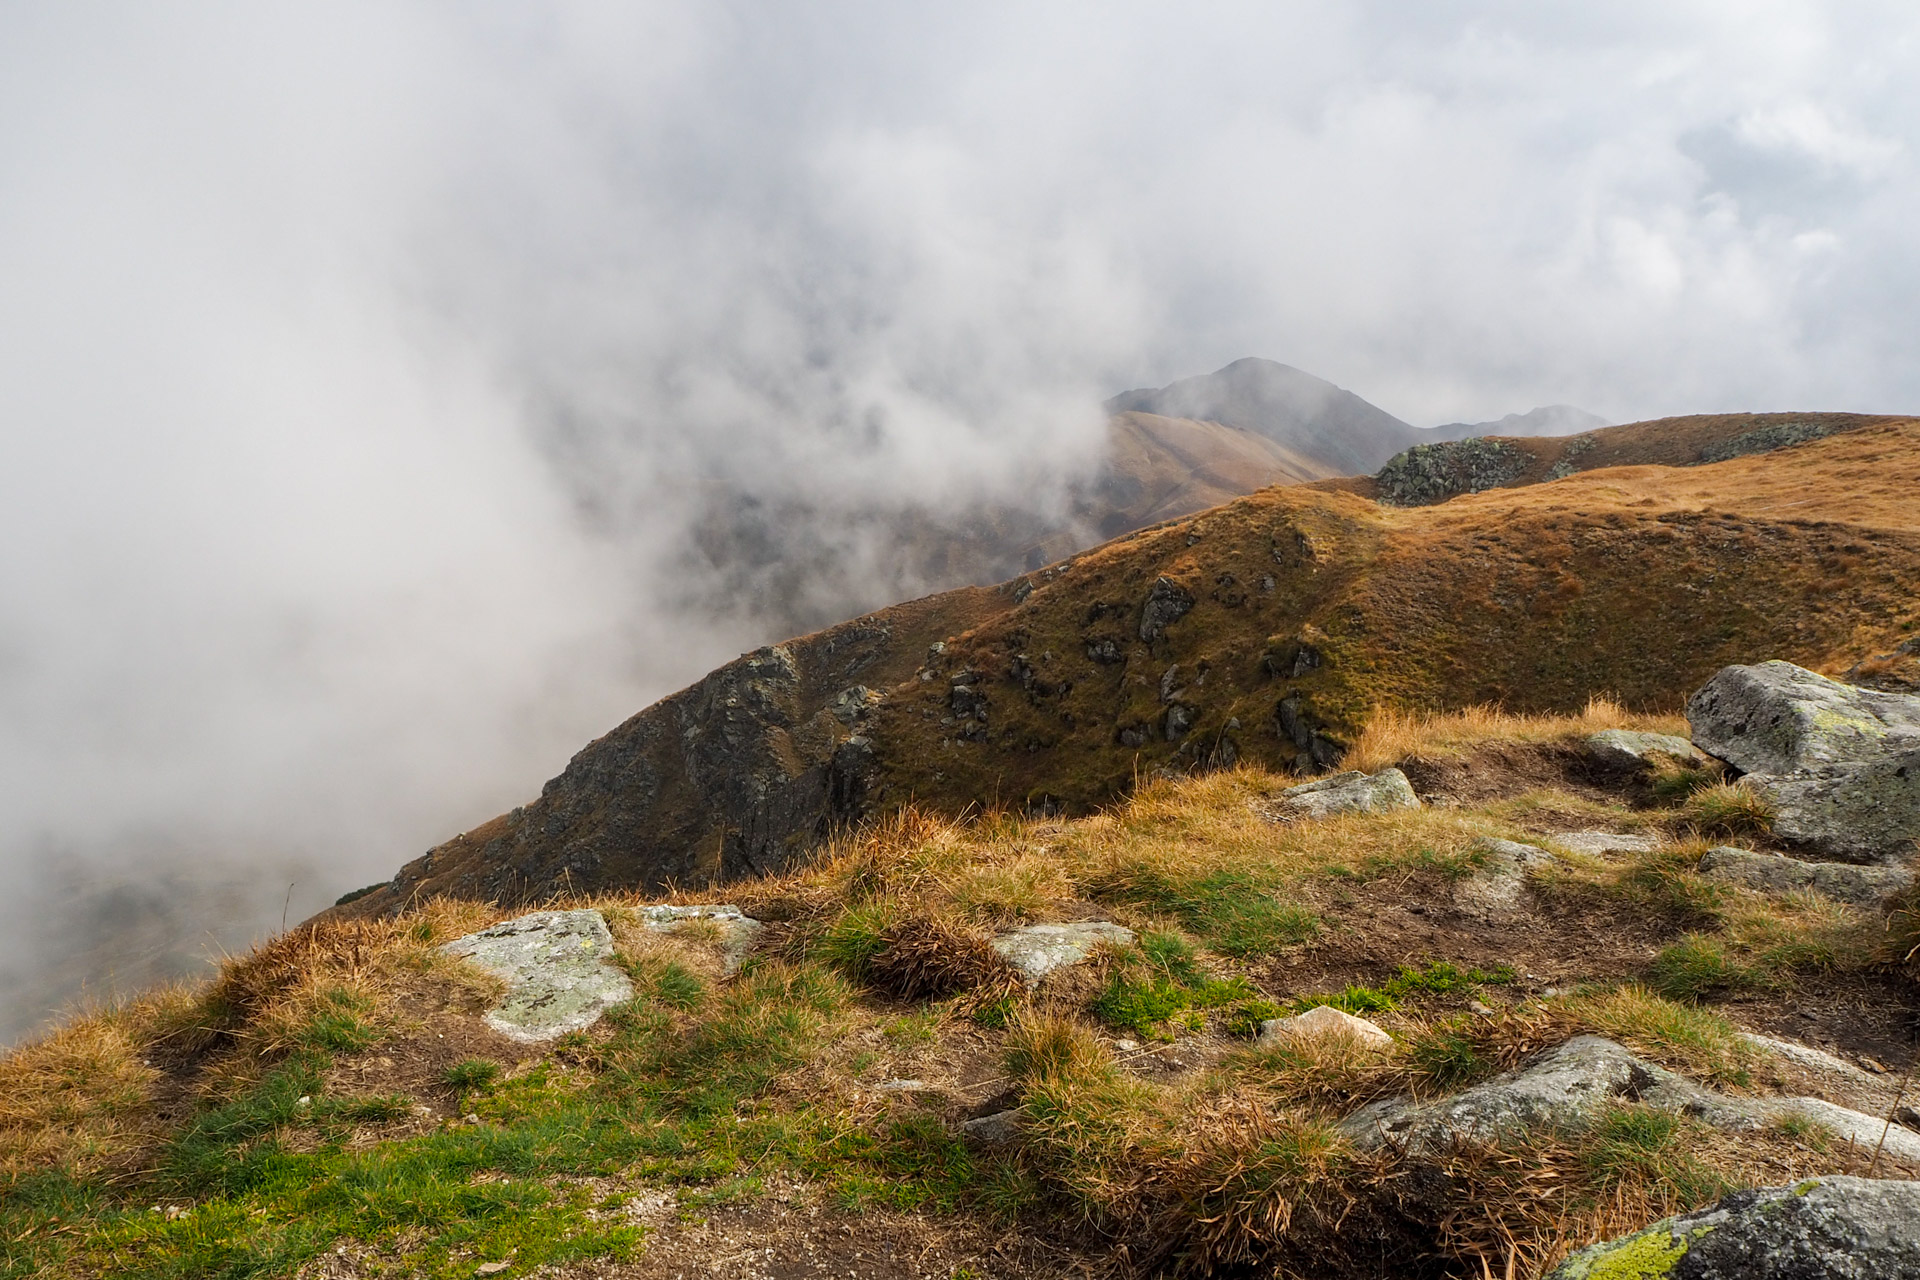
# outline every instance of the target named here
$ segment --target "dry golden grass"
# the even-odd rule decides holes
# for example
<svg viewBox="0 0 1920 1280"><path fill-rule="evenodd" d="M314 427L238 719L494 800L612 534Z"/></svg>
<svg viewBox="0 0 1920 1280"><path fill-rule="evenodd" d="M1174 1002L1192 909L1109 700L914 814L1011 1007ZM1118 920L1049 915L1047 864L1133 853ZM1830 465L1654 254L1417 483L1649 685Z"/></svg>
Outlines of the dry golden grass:
<svg viewBox="0 0 1920 1280"><path fill-rule="evenodd" d="M1384 707L1375 709L1342 766L1371 772L1414 756L1430 759L1466 756L1477 746L1493 741L1534 743L1565 740L1611 729L1646 731L1686 736L1689 727L1679 715L1630 712L1611 696L1591 697L1578 715L1512 713L1495 706L1477 706L1449 712L1431 713Z"/></svg>

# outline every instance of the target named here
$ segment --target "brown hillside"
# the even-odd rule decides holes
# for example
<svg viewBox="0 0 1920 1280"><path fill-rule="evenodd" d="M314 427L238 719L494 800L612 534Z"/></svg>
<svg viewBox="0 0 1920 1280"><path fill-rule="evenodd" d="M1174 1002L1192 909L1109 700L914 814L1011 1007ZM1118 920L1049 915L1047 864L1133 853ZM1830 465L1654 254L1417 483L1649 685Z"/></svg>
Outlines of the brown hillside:
<svg viewBox="0 0 1920 1280"><path fill-rule="evenodd" d="M725 879L782 864L838 824L912 798L948 810L995 804L1078 811L1113 800L1145 775L1246 761L1304 772L1336 763L1377 705L1438 709L1498 701L1517 711L1573 710L1602 690L1639 709L1671 709L1720 665L1779 657L1837 674L1920 629L1920 420L1882 420L1774 452L1692 467L1641 465L1585 471L1551 484L1463 496L1439 506L1398 509L1314 486L1279 487L1117 540L997 589L935 596L745 657L637 716L583 751L534 803L420 859L353 908L375 913L423 892L527 900L561 889Z"/></svg>

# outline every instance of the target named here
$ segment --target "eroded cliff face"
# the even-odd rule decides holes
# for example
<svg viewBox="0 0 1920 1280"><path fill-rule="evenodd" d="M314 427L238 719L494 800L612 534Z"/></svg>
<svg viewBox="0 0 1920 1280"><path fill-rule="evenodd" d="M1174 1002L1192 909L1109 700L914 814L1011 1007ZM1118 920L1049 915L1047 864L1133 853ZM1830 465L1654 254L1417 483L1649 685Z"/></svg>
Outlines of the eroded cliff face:
<svg viewBox="0 0 1920 1280"><path fill-rule="evenodd" d="M1121 797L1139 776L1252 762L1301 774L1335 766L1377 705L1438 710L1491 702L1519 711L1576 711L1593 692L1612 693L1636 708L1673 708L1721 666L1781 658L1837 675L1920 634L1920 509L1920 421L1876 422L1779 452L1706 465L1621 467L1414 508L1389 509L1356 494L1312 486L1279 487L1120 539L997 588L970 588L908 603L739 658L585 747L535 802L442 845L339 913L376 913L434 893L524 903L567 891L701 885L782 870L840 826L907 801L951 812L1000 805L1076 814Z"/></svg>

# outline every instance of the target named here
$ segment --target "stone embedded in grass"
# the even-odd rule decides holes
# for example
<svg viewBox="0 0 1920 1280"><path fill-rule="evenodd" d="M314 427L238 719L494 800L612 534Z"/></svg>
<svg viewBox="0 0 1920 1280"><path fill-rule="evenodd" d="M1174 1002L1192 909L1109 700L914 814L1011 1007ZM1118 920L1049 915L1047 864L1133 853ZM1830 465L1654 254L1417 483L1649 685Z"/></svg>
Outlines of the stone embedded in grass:
<svg viewBox="0 0 1920 1280"><path fill-rule="evenodd" d="M1920 832L1920 697L1856 688L1780 660L1723 668L1687 701L1687 714L1697 746L1748 774L1744 781L1770 802L1775 811L1772 829L1777 836L1837 858L1860 862L1901 860L1910 855Z"/></svg>
<svg viewBox="0 0 1920 1280"><path fill-rule="evenodd" d="M508 920L443 945L442 953L467 959L508 982L504 1001L486 1014L486 1023L498 1032L521 1042L540 1042L593 1025L608 1008L631 998L634 991L628 978L608 962L614 954L612 936L600 911L590 909L536 912Z"/></svg>
<svg viewBox="0 0 1920 1280"><path fill-rule="evenodd" d="M1652 853L1660 846L1657 837L1594 830L1555 834L1549 837L1553 843L1572 852L1598 857L1611 853Z"/></svg>
<svg viewBox="0 0 1920 1280"><path fill-rule="evenodd" d="M1359 1047L1374 1049L1390 1049L1394 1043L1392 1036L1374 1023L1328 1005L1322 1005L1294 1016L1263 1021L1256 1043L1263 1047L1273 1046L1289 1041L1311 1041L1342 1037Z"/></svg>
<svg viewBox="0 0 1920 1280"><path fill-rule="evenodd" d="M1552 864L1555 860L1552 854L1539 846L1492 838L1483 838L1475 842L1471 850L1481 857L1481 865L1475 874L1457 883L1453 891L1455 906L1466 913L1484 920L1514 914L1524 903L1525 879L1528 870Z"/></svg>
<svg viewBox="0 0 1920 1280"><path fill-rule="evenodd" d="M1018 971L1026 985L1035 985L1053 971L1082 963L1101 943L1129 947L1137 940L1133 931L1109 922L1038 923L1004 932L991 939L990 947Z"/></svg>
<svg viewBox="0 0 1920 1280"><path fill-rule="evenodd" d="M1547 1280L1661 1277L1673 1280L1860 1280L1920 1276L1920 1183L1829 1175L1789 1186L1735 1192L1709 1208L1663 1220L1631 1235L1583 1249L1560 1264Z"/></svg>
<svg viewBox="0 0 1920 1280"><path fill-rule="evenodd" d="M1621 771L1638 771L1652 767L1660 756L1669 756L1685 761L1702 759L1701 753L1687 739L1673 735L1616 729L1598 732L1588 737L1585 744L1589 756L1602 766Z"/></svg>
<svg viewBox="0 0 1920 1280"><path fill-rule="evenodd" d="M1444 1099L1422 1104L1401 1096L1367 1105L1340 1122L1339 1128L1362 1150L1389 1148L1415 1157L1446 1152L1460 1139L1494 1144L1530 1133L1576 1131L1590 1124L1609 1106L1633 1103L1655 1110L1683 1114L1720 1129L1753 1130L1788 1121L1813 1122L1843 1141L1869 1149L1885 1135L1885 1154L1900 1161L1920 1160L1920 1134L1878 1118L1809 1097L1735 1097L1714 1092L1683 1076L1637 1057L1622 1045L1599 1036L1580 1035L1542 1053L1524 1066Z"/></svg>
<svg viewBox="0 0 1920 1280"><path fill-rule="evenodd" d="M711 904L689 905L664 904L637 908L637 914L644 927L653 932L672 932L701 928L704 921L717 931L719 943L725 957L725 971L729 974L736 973L764 926L760 921L744 915L737 906L730 904Z"/></svg>
<svg viewBox="0 0 1920 1280"><path fill-rule="evenodd" d="M972 1140L989 1145L997 1145L1011 1142L1018 1138L1020 1113L1017 1109L1009 1109L965 1121L961 1125L962 1132Z"/></svg>
<svg viewBox="0 0 1920 1280"><path fill-rule="evenodd" d="M1273 817L1281 819L1292 817L1321 818L1348 812L1373 813L1419 808L1420 802L1405 774L1396 768L1387 768L1371 775L1358 771L1347 771L1286 789L1277 797Z"/></svg>
<svg viewBox="0 0 1920 1280"><path fill-rule="evenodd" d="M1912 886L1913 874L1900 866L1866 866L1849 863L1807 862L1779 855L1724 846L1708 849L1696 866L1700 874L1709 878L1764 892L1788 892L1806 889L1837 901L1858 905L1871 904Z"/></svg>

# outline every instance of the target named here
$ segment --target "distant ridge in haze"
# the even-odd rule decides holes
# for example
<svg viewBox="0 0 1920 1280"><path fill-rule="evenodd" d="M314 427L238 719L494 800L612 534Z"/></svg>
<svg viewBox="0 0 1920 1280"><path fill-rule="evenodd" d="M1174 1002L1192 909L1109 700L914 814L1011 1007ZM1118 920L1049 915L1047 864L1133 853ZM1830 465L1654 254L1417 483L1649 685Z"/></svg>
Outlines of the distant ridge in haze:
<svg viewBox="0 0 1920 1280"><path fill-rule="evenodd" d="M1261 435L1293 451L1347 474L1371 473L1404 448L1434 438L1336 385L1292 367L1269 360L1251 357L1234 361L1215 373L1182 379L1161 388L1128 390L1104 403L1109 414L1136 412L1171 418L1217 422Z"/></svg>
<svg viewBox="0 0 1920 1280"><path fill-rule="evenodd" d="M1458 422L1445 424L1420 431L1423 443L1458 440L1484 436L1527 438L1554 437L1578 434L1611 425L1607 419L1570 405L1561 404L1538 407L1523 414L1508 414L1496 421L1473 423Z"/></svg>

